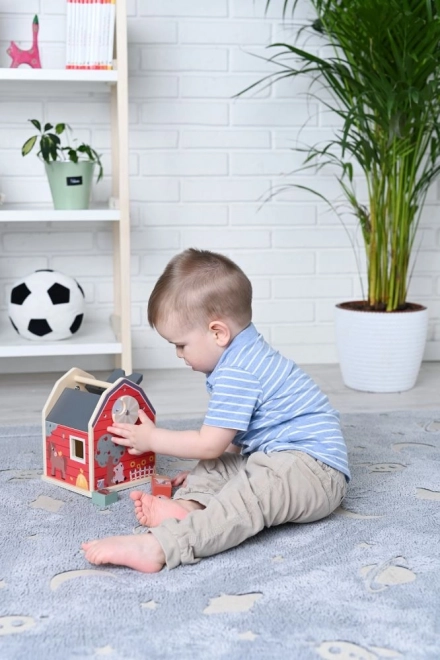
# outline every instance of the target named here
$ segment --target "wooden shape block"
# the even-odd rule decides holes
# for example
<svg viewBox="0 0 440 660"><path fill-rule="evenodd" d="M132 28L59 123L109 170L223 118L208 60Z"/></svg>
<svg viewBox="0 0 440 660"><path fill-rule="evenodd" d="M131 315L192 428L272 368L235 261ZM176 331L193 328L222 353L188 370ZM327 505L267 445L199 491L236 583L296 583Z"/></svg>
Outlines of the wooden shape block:
<svg viewBox="0 0 440 660"><path fill-rule="evenodd" d="M100 489L102 490L93 491L92 496L92 501L95 505L103 507L111 504L119 500L119 494L115 491L111 491L108 489Z"/></svg>
<svg viewBox="0 0 440 660"><path fill-rule="evenodd" d="M153 496L161 496L167 498L171 498L172 488L171 479L165 476L153 474L151 478L151 491Z"/></svg>

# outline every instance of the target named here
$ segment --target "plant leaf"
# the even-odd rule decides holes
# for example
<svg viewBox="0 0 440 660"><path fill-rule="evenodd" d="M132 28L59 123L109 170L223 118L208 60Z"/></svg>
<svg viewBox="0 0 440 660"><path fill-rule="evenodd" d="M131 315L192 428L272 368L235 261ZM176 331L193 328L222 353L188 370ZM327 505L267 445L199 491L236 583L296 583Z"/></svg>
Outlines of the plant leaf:
<svg viewBox="0 0 440 660"><path fill-rule="evenodd" d="M79 162L78 161L78 157L77 150L74 149L70 147L67 148L67 151L69 160L75 163Z"/></svg>
<svg viewBox="0 0 440 660"><path fill-rule="evenodd" d="M51 133L47 133L47 137L49 137L52 142L56 145L60 145L61 143L61 141L57 134Z"/></svg>
<svg viewBox="0 0 440 660"><path fill-rule="evenodd" d="M41 125L39 121L34 119L29 119L28 121L32 123L37 129L37 130L41 132Z"/></svg>
<svg viewBox="0 0 440 660"><path fill-rule="evenodd" d="M22 148L22 156L25 156L31 152L35 144L38 137L39 136L34 136L30 138L24 143L24 144Z"/></svg>
<svg viewBox="0 0 440 660"><path fill-rule="evenodd" d="M90 146L83 143L77 148L77 151L83 154L86 154L89 160L97 164L99 169L98 168L98 172L97 183L101 180L103 176L103 168L102 163L100 159L100 155Z"/></svg>
<svg viewBox="0 0 440 660"><path fill-rule="evenodd" d="M40 151L43 159L46 163L50 163L50 160L52 144L51 140L47 136L43 136L40 141Z"/></svg>
<svg viewBox="0 0 440 660"><path fill-rule="evenodd" d="M51 156L53 161L59 160L58 159L58 151L56 143L54 143L51 139L50 146L50 156Z"/></svg>

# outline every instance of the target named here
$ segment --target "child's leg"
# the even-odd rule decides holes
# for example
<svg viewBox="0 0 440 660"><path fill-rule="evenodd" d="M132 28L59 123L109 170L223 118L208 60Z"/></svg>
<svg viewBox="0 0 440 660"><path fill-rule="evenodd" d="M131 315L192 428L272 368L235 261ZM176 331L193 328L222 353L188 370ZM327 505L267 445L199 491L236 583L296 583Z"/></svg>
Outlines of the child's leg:
<svg viewBox="0 0 440 660"><path fill-rule="evenodd" d="M203 557L210 556L236 546L265 528L288 522L312 522L325 517L337 508L345 495L346 483L344 475L301 452L293 451L266 453L259 452L250 456L245 467L234 476L215 497L210 498L205 510L195 511L179 522L175 520L166 520L151 532L159 542L164 552L168 569L181 564L194 563Z"/></svg>
<svg viewBox="0 0 440 660"><path fill-rule="evenodd" d="M179 501L184 500L197 502L206 507L214 496L221 491L226 484L240 471L249 459L237 453L223 453L218 459L204 460L199 461L195 467L187 477L187 482L185 486L177 490L173 497L174 501Z"/></svg>
<svg viewBox="0 0 440 660"><path fill-rule="evenodd" d="M133 491L130 496L134 502L135 514L140 524L149 527L156 527L165 520L171 518L182 520L193 510L205 508L213 496L221 490L224 486L241 468L247 459L240 455L231 453L226 453L217 459L199 461L187 478L187 485L178 489L171 500L165 500L140 491Z"/></svg>
<svg viewBox="0 0 440 660"><path fill-rule="evenodd" d="M168 519L149 533L137 536L135 558L133 562L133 537L115 537L83 544L87 559L93 563L117 563L147 572L159 570L165 562L169 569L181 564L195 563L202 557L214 555L237 545L256 534L264 528L288 522L309 522L318 520L328 515L338 507L345 494L347 484L343 474L300 452L294 451L286 451L267 454L259 452L251 456L245 465L208 503L204 510L195 511L182 520Z"/></svg>
<svg viewBox="0 0 440 660"><path fill-rule="evenodd" d="M241 455L227 453L214 460L200 461L188 477L186 486L175 493L179 500L164 500L136 490L130 495L135 501L135 509L138 520L149 527L159 525L163 520L170 519L181 520L187 516L190 508L204 508L206 503L237 473L246 461ZM159 542L150 534L137 535L107 538L82 544L86 559L93 564L113 563L126 566L142 572L156 572L161 570L165 563L165 555Z"/></svg>
<svg viewBox="0 0 440 660"><path fill-rule="evenodd" d="M137 535L114 537L109 537L103 540L87 542L82 544L86 559L91 563L96 564L105 564L109 563L123 565L142 572L151 573L158 572L163 568L165 561L165 556L159 543L151 534L147 533L142 535Z"/></svg>

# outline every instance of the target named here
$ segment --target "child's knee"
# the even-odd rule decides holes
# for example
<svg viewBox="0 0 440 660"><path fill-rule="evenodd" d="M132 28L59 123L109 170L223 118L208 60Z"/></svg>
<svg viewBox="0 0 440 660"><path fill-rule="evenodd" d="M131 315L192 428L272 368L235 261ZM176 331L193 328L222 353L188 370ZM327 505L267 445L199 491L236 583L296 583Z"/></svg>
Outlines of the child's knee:
<svg viewBox="0 0 440 660"><path fill-rule="evenodd" d="M300 461L304 464L302 471L308 484L303 486L304 493L298 493L298 498L304 502L302 515L290 521L300 523L313 522L325 518L336 510L341 503L346 493L347 485L345 476L339 471L309 456L307 456Z"/></svg>

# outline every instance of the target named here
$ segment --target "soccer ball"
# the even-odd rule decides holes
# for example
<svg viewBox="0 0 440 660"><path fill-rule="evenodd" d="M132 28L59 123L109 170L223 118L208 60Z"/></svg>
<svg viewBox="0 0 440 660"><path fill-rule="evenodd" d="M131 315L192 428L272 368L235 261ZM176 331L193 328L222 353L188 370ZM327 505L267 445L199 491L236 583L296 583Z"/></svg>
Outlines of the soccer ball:
<svg viewBox="0 0 440 660"><path fill-rule="evenodd" d="M72 337L79 329L83 321L85 302L83 290L75 279L60 272L48 270L38 270L16 282L11 291L9 305L9 318L14 328L21 336L31 340L48 341L58 340Z"/></svg>

